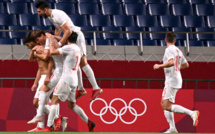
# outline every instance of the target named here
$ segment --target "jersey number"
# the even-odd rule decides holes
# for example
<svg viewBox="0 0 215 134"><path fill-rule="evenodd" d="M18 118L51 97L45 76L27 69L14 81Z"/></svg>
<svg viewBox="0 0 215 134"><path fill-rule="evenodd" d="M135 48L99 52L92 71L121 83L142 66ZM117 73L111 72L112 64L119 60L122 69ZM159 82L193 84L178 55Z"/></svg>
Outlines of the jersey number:
<svg viewBox="0 0 215 134"><path fill-rule="evenodd" d="M180 71L180 70L179 63L180 65L179 59L181 59L181 56L176 56L176 67L175 71Z"/></svg>
<svg viewBox="0 0 215 134"><path fill-rule="evenodd" d="M71 70L74 70L75 71L77 66L78 60L78 58L80 57L76 56L76 64L74 68Z"/></svg>

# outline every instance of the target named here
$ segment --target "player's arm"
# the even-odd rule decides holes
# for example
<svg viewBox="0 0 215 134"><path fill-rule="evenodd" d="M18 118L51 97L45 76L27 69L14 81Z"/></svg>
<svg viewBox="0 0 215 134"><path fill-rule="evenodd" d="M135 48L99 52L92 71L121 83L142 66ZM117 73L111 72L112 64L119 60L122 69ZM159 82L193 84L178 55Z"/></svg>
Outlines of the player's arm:
<svg viewBox="0 0 215 134"><path fill-rule="evenodd" d="M46 61L50 58L50 53L48 49L44 49L43 52L44 53L37 53L39 52L34 53L34 55L35 57L40 59Z"/></svg>
<svg viewBox="0 0 215 134"><path fill-rule="evenodd" d="M63 38L60 36L54 35L54 38L58 41L59 41Z"/></svg>
<svg viewBox="0 0 215 134"><path fill-rule="evenodd" d="M44 83L46 85L49 83L51 75L52 75L52 71L54 66L54 63L52 58L51 56L48 60L48 70Z"/></svg>
<svg viewBox="0 0 215 134"><path fill-rule="evenodd" d="M67 42L66 41L72 33L72 32L68 24L68 22L66 22L60 27L62 28L64 33L63 36L59 42L63 45Z"/></svg>
<svg viewBox="0 0 215 134"><path fill-rule="evenodd" d="M187 63L181 64L180 69L185 69L189 67L189 66L188 62L185 62Z"/></svg>
<svg viewBox="0 0 215 134"><path fill-rule="evenodd" d="M34 51L32 49L29 55L29 59L28 57L29 62L31 62L35 60L34 53Z"/></svg>
<svg viewBox="0 0 215 134"><path fill-rule="evenodd" d="M56 44L59 44L55 42L54 41L54 36L50 34L46 33L46 35L48 38L50 42L50 54L53 55L60 55L60 53L58 49L56 49ZM58 47L57 46L57 48L58 48Z"/></svg>
<svg viewBox="0 0 215 134"><path fill-rule="evenodd" d="M55 28L55 34L56 36L60 36L61 32L59 29Z"/></svg>
<svg viewBox="0 0 215 134"><path fill-rule="evenodd" d="M33 84L31 88L32 91L36 91L38 83L41 77L41 74L39 68L36 75L36 77Z"/></svg>
<svg viewBox="0 0 215 134"><path fill-rule="evenodd" d="M153 68L155 69L166 68L173 66L174 66L174 58L170 58L166 63L162 64L155 64Z"/></svg>

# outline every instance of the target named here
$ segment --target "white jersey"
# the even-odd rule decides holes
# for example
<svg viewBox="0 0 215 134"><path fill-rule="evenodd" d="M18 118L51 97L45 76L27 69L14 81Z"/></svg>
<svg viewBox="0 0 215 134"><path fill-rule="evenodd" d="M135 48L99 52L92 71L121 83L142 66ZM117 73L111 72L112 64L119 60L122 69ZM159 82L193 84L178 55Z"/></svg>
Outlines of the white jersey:
<svg viewBox="0 0 215 134"><path fill-rule="evenodd" d="M54 24L55 27L62 32L63 32L63 29L60 27L67 22L71 30L77 32L81 30L81 28L74 25L74 24L70 18L64 11L56 9L52 9L52 12L50 17L48 17L50 21Z"/></svg>
<svg viewBox="0 0 215 134"><path fill-rule="evenodd" d="M80 48L77 45L73 44L71 45L66 45L61 48L58 48L59 51L61 55L63 55L64 58L63 71L61 78L62 79L69 85L76 87L78 85L77 70L79 66L80 62L81 54Z"/></svg>
<svg viewBox="0 0 215 134"><path fill-rule="evenodd" d="M55 68L54 73L56 73L61 74L63 69L63 57L60 55L52 55L52 58L54 62ZM49 49L50 43L49 39L47 38L46 40L45 49ZM55 42L57 42L56 39Z"/></svg>
<svg viewBox="0 0 215 134"><path fill-rule="evenodd" d="M167 49L166 47L165 53L163 59L163 63L165 63L169 60L173 58L174 58L174 66L168 68L164 68L165 78L165 84L167 84L171 86L173 88L181 88L182 86L182 78L180 70L181 64L183 64L187 62L187 61L184 56L182 52L174 45L170 45Z"/></svg>

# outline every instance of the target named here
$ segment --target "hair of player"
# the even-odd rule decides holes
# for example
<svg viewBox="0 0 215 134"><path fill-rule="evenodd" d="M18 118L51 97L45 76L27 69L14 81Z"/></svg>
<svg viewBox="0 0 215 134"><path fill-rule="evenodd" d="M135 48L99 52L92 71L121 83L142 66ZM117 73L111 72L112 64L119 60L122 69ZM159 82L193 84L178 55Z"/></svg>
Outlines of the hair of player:
<svg viewBox="0 0 215 134"><path fill-rule="evenodd" d="M174 32L167 32L166 35L166 41L170 43L174 43L174 42L176 39L176 34L175 36Z"/></svg>
<svg viewBox="0 0 215 134"><path fill-rule="evenodd" d="M73 33L69 36L68 41L71 43L76 43L78 35L76 32L71 32Z"/></svg>
<svg viewBox="0 0 215 134"><path fill-rule="evenodd" d="M25 45L30 42L32 41L31 34L30 32L29 34L25 35L25 36L23 40L23 44Z"/></svg>
<svg viewBox="0 0 215 134"><path fill-rule="evenodd" d="M40 37L42 36L40 35L44 35L45 37L45 32L43 30L37 29L35 30L31 33L31 37L35 42L37 38Z"/></svg>
<svg viewBox="0 0 215 134"><path fill-rule="evenodd" d="M49 8L51 7L49 5L46 1L42 0L37 0L35 3L36 8L38 8L44 10L46 8L50 9Z"/></svg>

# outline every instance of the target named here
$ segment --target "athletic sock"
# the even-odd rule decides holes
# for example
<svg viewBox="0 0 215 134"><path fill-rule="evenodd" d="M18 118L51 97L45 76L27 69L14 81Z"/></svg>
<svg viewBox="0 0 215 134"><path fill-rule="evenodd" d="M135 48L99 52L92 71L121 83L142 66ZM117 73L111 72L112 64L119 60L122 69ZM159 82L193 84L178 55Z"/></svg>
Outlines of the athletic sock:
<svg viewBox="0 0 215 134"><path fill-rule="evenodd" d="M56 112L55 119L58 119L59 118L59 114L60 106L58 103L56 106Z"/></svg>
<svg viewBox="0 0 215 134"><path fill-rule="evenodd" d="M54 125L54 120L56 113L57 105L51 105L50 112L48 117L47 126L50 127L53 125Z"/></svg>
<svg viewBox="0 0 215 134"><path fill-rule="evenodd" d="M42 122L39 122L37 123L37 127L39 127L43 129L46 126L44 125L44 120L45 120L45 118L43 118L43 121ZM37 112L38 112L38 109L37 109ZM44 117L45 117L45 116Z"/></svg>
<svg viewBox="0 0 215 134"><path fill-rule="evenodd" d="M171 108L172 112L186 114L192 116L193 112L193 111L190 110L179 105L174 104L174 106L173 104Z"/></svg>
<svg viewBox="0 0 215 134"><path fill-rule="evenodd" d="M77 71L78 79L78 90L83 90L84 89L83 85L82 72L80 66Z"/></svg>
<svg viewBox="0 0 215 134"><path fill-rule="evenodd" d="M50 105L48 105L46 104L44 108L44 113L48 115L50 111Z"/></svg>
<svg viewBox="0 0 215 134"><path fill-rule="evenodd" d="M38 104L39 104L37 112L37 117L42 117L44 114L44 109L46 101L46 92L42 91L40 91L39 94L39 100Z"/></svg>
<svg viewBox="0 0 215 134"><path fill-rule="evenodd" d="M75 105L73 109L73 111L77 113L84 121L84 122L88 124L88 118L86 114L85 113L82 108L77 105Z"/></svg>
<svg viewBox="0 0 215 134"><path fill-rule="evenodd" d="M95 90L99 89L99 88L96 81L93 70L91 68L89 65L90 64L86 65L82 68L88 78L88 79L90 82L93 88L93 90Z"/></svg>
<svg viewBox="0 0 215 134"><path fill-rule="evenodd" d="M164 110L164 114L166 118L168 123L169 123L170 129L175 129L176 127L175 126L174 117L174 113L169 111Z"/></svg>

